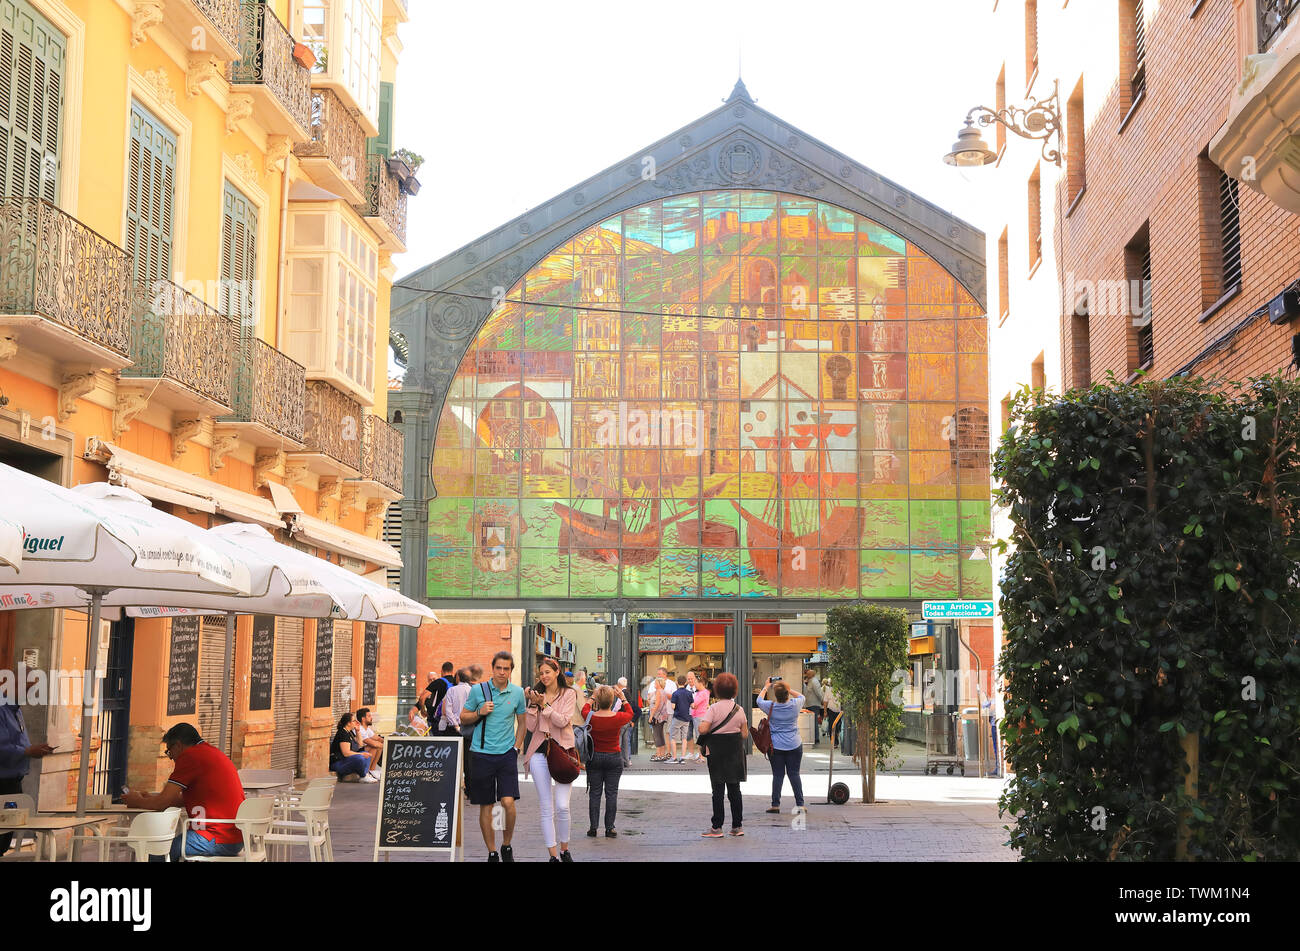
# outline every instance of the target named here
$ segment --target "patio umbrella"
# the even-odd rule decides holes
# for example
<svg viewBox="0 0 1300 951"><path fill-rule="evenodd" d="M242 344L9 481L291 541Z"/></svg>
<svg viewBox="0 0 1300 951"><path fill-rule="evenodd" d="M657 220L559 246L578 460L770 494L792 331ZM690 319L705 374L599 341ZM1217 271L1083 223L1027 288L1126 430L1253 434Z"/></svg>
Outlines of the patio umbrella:
<svg viewBox="0 0 1300 951"><path fill-rule="evenodd" d="M35 608L73 606L89 610L84 676L81 753L78 783L78 814L83 814L96 686L95 669L96 641L103 606L139 605L176 592L248 593L250 580L248 569L236 559L187 534L161 529L131 513L0 463L0 517L21 522L26 530L21 583L13 567L0 567L0 608Z"/></svg>
<svg viewBox="0 0 1300 951"><path fill-rule="evenodd" d="M21 569L22 554L25 538L25 531L20 523L7 518L0 518L0 567L9 567L16 571Z"/></svg>
<svg viewBox="0 0 1300 951"><path fill-rule="evenodd" d="M163 530L190 536L242 563L250 572L250 587L248 595L187 592L159 595L154 601L127 610L131 616L164 616L169 614L206 613L225 615L226 632L218 749L226 749L230 695L230 673L233 666L236 615L260 613L291 617L322 617L341 609L327 588L326 578L303 562L274 557L277 553L269 549L259 553L242 544L238 536L215 534L192 523L155 509L147 499L132 490L106 483L91 483L76 487L74 491L124 511ZM276 545L283 551L298 555L292 548Z"/></svg>

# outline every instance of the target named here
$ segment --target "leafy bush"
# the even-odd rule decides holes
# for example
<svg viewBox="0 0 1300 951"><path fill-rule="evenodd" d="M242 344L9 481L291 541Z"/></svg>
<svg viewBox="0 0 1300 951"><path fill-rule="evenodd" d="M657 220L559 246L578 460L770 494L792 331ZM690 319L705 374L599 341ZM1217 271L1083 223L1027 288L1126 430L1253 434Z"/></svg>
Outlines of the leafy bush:
<svg viewBox="0 0 1300 951"><path fill-rule="evenodd" d="M1100 385L1061 396L1025 391L1014 402L1014 422L995 453L996 502L1008 508L1012 527L1000 603L1006 641L1000 668L1007 681L1005 752L1014 776L999 805L1014 818L1010 842L1027 859L1295 859L1300 856L1300 652L1294 620L1300 611L1297 535L1300 385L1265 377L1241 385L1185 380Z"/></svg>

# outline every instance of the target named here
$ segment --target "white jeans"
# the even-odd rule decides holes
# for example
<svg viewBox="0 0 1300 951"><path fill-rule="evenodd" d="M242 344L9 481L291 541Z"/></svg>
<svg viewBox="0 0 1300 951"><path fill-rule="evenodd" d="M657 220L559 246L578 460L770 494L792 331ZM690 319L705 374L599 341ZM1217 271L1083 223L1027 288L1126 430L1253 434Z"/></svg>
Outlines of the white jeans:
<svg viewBox="0 0 1300 951"><path fill-rule="evenodd" d="M571 826L570 803L572 784L553 783L545 755L537 751L529 760L529 768L538 792L542 834L547 848L555 847L557 842L569 842Z"/></svg>

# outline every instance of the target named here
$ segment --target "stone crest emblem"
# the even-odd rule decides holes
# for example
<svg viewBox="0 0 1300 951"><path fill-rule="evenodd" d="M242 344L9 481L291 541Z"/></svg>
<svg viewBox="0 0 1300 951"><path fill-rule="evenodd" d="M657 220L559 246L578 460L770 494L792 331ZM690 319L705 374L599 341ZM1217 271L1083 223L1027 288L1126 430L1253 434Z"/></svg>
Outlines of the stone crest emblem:
<svg viewBox="0 0 1300 951"><path fill-rule="evenodd" d="M757 180L762 164L762 155L757 144L746 138L735 138L728 141L721 146L718 156L718 169L724 180L734 184L747 184Z"/></svg>

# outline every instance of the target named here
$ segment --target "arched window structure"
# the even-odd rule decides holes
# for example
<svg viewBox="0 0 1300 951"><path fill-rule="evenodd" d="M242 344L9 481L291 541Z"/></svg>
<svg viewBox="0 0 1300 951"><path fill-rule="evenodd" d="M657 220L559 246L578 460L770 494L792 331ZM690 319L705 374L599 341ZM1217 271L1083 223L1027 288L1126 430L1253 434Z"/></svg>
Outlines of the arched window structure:
<svg viewBox="0 0 1300 951"><path fill-rule="evenodd" d="M983 309L953 276L915 245L861 215L806 197L769 191L729 190L681 195L628 210L577 235L538 261L493 310L460 364L439 417L430 469L438 494L430 506L428 595L432 598L932 598L989 596L988 562L967 557L988 533L987 327ZM485 551L473 527L502 525Z"/></svg>

